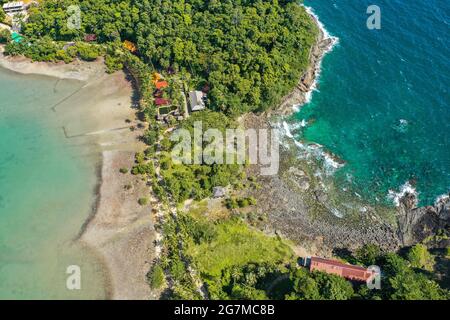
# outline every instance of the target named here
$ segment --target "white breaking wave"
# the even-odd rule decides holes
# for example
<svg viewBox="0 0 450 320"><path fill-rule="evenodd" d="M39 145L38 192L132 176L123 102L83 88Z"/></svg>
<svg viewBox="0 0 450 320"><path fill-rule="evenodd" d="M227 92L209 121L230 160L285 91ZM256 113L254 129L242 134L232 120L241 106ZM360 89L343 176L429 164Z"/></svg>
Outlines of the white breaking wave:
<svg viewBox="0 0 450 320"><path fill-rule="evenodd" d="M411 182L406 182L405 184L400 187L400 191L397 192L393 190L389 190L387 198L392 201L396 207L400 206L400 200L407 195L410 194L414 195L416 199L416 204L415 202L416 207L418 204L418 200L417 202L418 197L418 193L416 189L409 183Z"/></svg>
<svg viewBox="0 0 450 320"><path fill-rule="evenodd" d="M313 157L323 161L325 169L325 173L329 175L333 174L339 168L343 167L343 164L338 162L335 158L324 150L323 146L316 144L304 144L295 140L294 135L292 131L308 126L308 120L303 119L300 123L290 125L285 121L278 125L284 135L285 136L293 140L295 144L301 152L301 157L306 158ZM310 7L304 6L307 13L311 15L316 22L324 36L324 39L331 39L331 44L323 53L318 64L316 66L316 76L312 85L309 91L305 93L306 104L311 101L313 92L316 91L321 69L321 65L324 55L331 51L339 41L338 38L331 35L320 21L318 17ZM292 106L293 110L297 113L300 109L301 105L297 104ZM288 144L284 146L288 148Z"/></svg>
<svg viewBox="0 0 450 320"><path fill-rule="evenodd" d="M448 194L444 194L442 195L437 197L435 201L435 206L439 205L441 203L448 201L448 200L450 197Z"/></svg>
<svg viewBox="0 0 450 320"><path fill-rule="evenodd" d="M331 39L331 45L324 51L320 60L316 67L316 76L312 85L309 91L305 95L305 99L306 103L311 102L313 93L314 91L318 91L317 86L320 77L322 61L324 56L328 53L332 51L335 46L339 43L339 38L331 35L325 28L323 24L320 21L318 16L314 12L312 8L307 6L304 6L307 13L311 15L316 22L319 28L324 36L324 40Z"/></svg>
<svg viewBox="0 0 450 320"><path fill-rule="evenodd" d="M286 121L283 121L283 127L285 135L289 138L294 138L292 134L289 126Z"/></svg>
<svg viewBox="0 0 450 320"><path fill-rule="evenodd" d="M283 121L282 124L278 126L281 130L280 130L285 137L292 139L295 144L298 148L301 153L301 157L305 159L312 157L319 160L322 160L325 168L326 174L331 175L338 169L344 166L343 164L338 162L332 155L325 151L323 146L317 143L311 144L304 144L301 142L296 140L292 132L292 131L308 125L305 119L301 122L293 125L289 125L286 121ZM284 144L285 147L288 147L288 144Z"/></svg>
<svg viewBox="0 0 450 320"><path fill-rule="evenodd" d="M315 158L323 161L325 169L327 174L331 175L339 168L343 167L343 165L337 161L328 153L324 149L322 145L316 144L304 144L296 140L295 143L300 150L304 151L306 157L311 156L315 157Z"/></svg>

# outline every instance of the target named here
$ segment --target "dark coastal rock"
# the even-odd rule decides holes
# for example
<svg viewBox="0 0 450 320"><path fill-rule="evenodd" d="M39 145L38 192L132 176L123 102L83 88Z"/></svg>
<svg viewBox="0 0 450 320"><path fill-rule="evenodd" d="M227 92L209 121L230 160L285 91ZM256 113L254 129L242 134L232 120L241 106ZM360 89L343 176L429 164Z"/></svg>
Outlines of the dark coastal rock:
<svg viewBox="0 0 450 320"><path fill-rule="evenodd" d="M370 243L379 245L384 251L394 251L398 249L399 243L395 228L381 220L371 218L374 210L369 208L358 216L351 218L342 217L333 205L333 201L327 191L314 181L313 175L304 168L291 161L290 152L286 150L281 152L280 161L280 171L278 175L270 176L259 176L257 166L249 166L247 175L258 177L259 187L246 191L246 196L253 196L257 201L256 212L267 216L268 220L265 230L277 233L304 247L312 248L316 254L329 255L335 248L346 248L353 250Z"/></svg>
<svg viewBox="0 0 450 320"><path fill-rule="evenodd" d="M309 178L304 171L299 169L300 168L292 167L287 172L289 176L288 179L301 191L307 191L310 187L310 180Z"/></svg>
<svg viewBox="0 0 450 320"><path fill-rule="evenodd" d="M442 198L435 206L419 207L421 208L416 207L417 200L415 195L411 194L406 194L400 201L400 205L398 209L398 215L397 219L398 223L398 236L404 246L409 246L422 241L427 238L432 237L440 232L449 232L450 224L450 197Z"/></svg>
<svg viewBox="0 0 450 320"><path fill-rule="evenodd" d="M318 46L319 50L322 52L329 50L330 48L333 44L333 40L330 38L328 38L321 41Z"/></svg>

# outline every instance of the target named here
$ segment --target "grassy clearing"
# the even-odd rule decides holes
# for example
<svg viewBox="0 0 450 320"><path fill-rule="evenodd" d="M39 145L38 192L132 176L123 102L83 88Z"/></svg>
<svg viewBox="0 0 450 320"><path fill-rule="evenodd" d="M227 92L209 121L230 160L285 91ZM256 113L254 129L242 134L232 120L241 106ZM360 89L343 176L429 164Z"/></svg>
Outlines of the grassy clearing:
<svg viewBox="0 0 450 320"><path fill-rule="evenodd" d="M205 276L219 277L224 269L234 266L242 266L249 263L277 263L287 261L293 258L293 251L281 239L267 236L260 232L251 229L242 221L236 219L232 219L215 225L216 233L214 240L208 243L193 244L189 245L187 252L192 258L199 272Z"/></svg>

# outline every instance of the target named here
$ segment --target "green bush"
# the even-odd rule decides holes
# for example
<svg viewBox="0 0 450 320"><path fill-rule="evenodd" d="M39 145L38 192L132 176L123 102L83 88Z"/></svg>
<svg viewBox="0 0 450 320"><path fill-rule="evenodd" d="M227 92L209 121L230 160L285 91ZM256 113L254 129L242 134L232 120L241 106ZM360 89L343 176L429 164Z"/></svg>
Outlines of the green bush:
<svg viewBox="0 0 450 320"><path fill-rule="evenodd" d="M128 172L128 169L126 168L120 168L119 172L120 170L120 173L125 174L129 173Z"/></svg>
<svg viewBox="0 0 450 320"><path fill-rule="evenodd" d="M121 57L114 56L110 55L106 55L105 62L107 74L108 73L110 74L123 69L123 62Z"/></svg>
<svg viewBox="0 0 450 320"><path fill-rule="evenodd" d="M0 22L3 22L5 20L6 16L6 15L3 9L0 7ZM0 4L2 4L2 1L0 1Z"/></svg>
<svg viewBox="0 0 450 320"><path fill-rule="evenodd" d="M65 50L58 50L56 53L56 59L62 61L66 62L64 63L69 63L73 61L73 57L68 54Z"/></svg>
<svg viewBox="0 0 450 320"><path fill-rule="evenodd" d="M149 199L147 198L140 198L138 201L139 205L144 206L148 205L149 201Z"/></svg>
<svg viewBox="0 0 450 320"><path fill-rule="evenodd" d="M80 58L81 59L85 61L93 61L97 59L100 54L99 48L95 45L93 45L85 43L77 43L77 45L70 48L75 48L77 53Z"/></svg>
<svg viewBox="0 0 450 320"><path fill-rule="evenodd" d="M252 206L257 204L257 203L256 199L252 197L242 198L233 198L233 197L225 200L225 205L228 209L245 208L249 206Z"/></svg>
<svg viewBox="0 0 450 320"><path fill-rule="evenodd" d="M0 29L0 43L3 44L8 43L11 39L11 35L9 31L5 29ZM1 13L0 14L0 22L1 20ZM1 12L1 8L0 11Z"/></svg>
<svg viewBox="0 0 450 320"><path fill-rule="evenodd" d="M147 129L142 137L143 142L150 146L154 145L157 141L159 135L157 131L150 129L148 131Z"/></svg>
<svg viewBox="0 0 450 320"><path fill-rule="evenodd" d="M419 268L424 269L428 271L433 271L434 265L435 263L433 255L429 252L426 246L422 244L417 244L411 248L407 255L407 258L413 268Z"/></svg>
<svg viewBox="0 0 450 320"><path fill-rule="evenodd" d="M202 221L194 219L187 215L181 215L180 218L180 223L182 226L184 231L193 239L195 244L208 243L212 242L217 236L217 232L213 224L209 223L206 221Z"/></svg>
<svg viewBox="0 0 450 320"><path fill-rule="evenodd" d="M161 289L165 284L165 277L164 272L161 266L157 264L155 264L147 275L147 279L149 284L152 289Z"/></svg>
<svg viewBox="0 0 450 320"><path fill-rule="evenodd" d="M371 244L369 244L365 245L356 251L356 259L357 259L359 263L361 263L366 266L370 266L376 264L376 261L381 254L381 251L379 247L375 245Z"/></svg>

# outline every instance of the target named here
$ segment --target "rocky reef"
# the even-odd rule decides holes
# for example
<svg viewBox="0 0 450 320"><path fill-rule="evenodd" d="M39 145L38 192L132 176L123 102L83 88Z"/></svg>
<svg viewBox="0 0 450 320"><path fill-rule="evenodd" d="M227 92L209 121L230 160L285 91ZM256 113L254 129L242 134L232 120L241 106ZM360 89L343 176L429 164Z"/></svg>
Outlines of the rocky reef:
<svg viewBox="0 0 450 320"><path fill-rule="evenodd" d="M397 234L401 242L404 246L409 246L427 239L432 240L432 245L438 247L446 247L450 245L450 241L446 239L448 234L450 234L450 194L439 199L434 206L416 207L417 202L416 195L408 193L400 199L400 203L397 216L398 228ZM436 235L441 235L436 239Z"/></svg>

